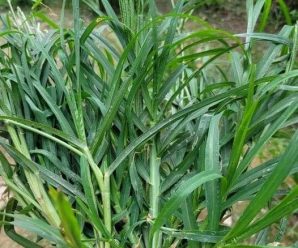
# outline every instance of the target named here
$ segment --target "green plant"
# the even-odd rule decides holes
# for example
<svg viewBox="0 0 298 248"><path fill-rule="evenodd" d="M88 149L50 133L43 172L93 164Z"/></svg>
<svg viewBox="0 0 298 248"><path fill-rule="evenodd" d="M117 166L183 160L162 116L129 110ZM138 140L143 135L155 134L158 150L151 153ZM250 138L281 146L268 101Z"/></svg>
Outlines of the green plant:
<svg viewBox="0 0 298 248"><path fill-rule="evenodd" d="M298 6L297 1L293 1L289 0L290 1L278 0L274 1L270 0L266 0L264 5L262 13L262 17L260 21L259 27L259 31L261 31L262 32L267 25L268 20L269 21L271 25L275 25L277 28L285 24L291 25L297 21L297 19L295 16L295 11Z"/></svg>
<svg viewBox="0 0 298 248"><path fill-rule="evenodd" d="M253 33L265 0L247 1L248 23L247 34L235 35L214 28L200 19L189 15L191 2L179 1L170 14L158 17L154 1L121 1L121 19L116 15L107 0L102 0L106 15L92 1L85 1L99 16L85 28L80 20L79 1L73 0L74 29L63 28L63 6L60 24L49 22L53 30L46 33L39 30L34 22L19 13L3 19L3 29L0 34L6 41L1 45L0 68L0 96L1 145L16 162L16 166L11 166L5 153L0 153L0 174L14 195L2 215L2 224L8 236L25 247L39 247L38 240L45 239L59 247L151 247L251 247L240 243L247 241L256 233L259 237L253 247L262 247L269 242L264 229L297 211L298 187L289 188L287 193L277 195L279 187L287 176L297 172L297 158L298 132L294 134L284 152L254 168L250 167L251 162L277 131L297 122L297 86L298 70L294 68L297 46L298 26L286 26L277 34ZM231 226L224 225L224 219L228 217L234 203L246 200L250 202L238 221ZM268 48L257 62L251 52L259 42L269 42ZM15 225L39 236L35 241L26 239L14 230ZM188 19L196 22L201 28L191 32L183 26ZM221 57L225 62L217 63Z"/></svg>

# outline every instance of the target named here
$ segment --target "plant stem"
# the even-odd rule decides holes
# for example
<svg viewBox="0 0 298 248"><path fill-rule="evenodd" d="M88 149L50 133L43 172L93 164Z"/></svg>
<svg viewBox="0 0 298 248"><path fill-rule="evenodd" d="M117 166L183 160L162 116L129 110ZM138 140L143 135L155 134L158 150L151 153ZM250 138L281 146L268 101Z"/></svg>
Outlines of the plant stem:
<svg viewBox="0 0 298 248"><path fill-rule="evenodd" d="M111 217L111 211L110 192L110 176L106 174L105 173L104 180L104 188L102 194L103 205L104 221L105 226L110 233L111 233L111 228L112 224ZM110 248L110 244L108 242L105 244L105 248Z"/></svg>
<svg viewBox="0 0 298 248"><path fill-rule="evenodd" d="M160 174L159 170L160 164L160 158L157 157L157 154L155 141L153 141L150 157L150 174L151 192L150 199L150 215L152 219L154 219L158 216L159 210L159 204L160 184ZM154 236L153 237L152 248L159 247L160 247L161 236L159 232L155 232Z"/></svg>
<svg viewBox="0 0 298 248"><path fill-rule="evenodd" d="M105 226L110 233L111 233L112 227L111 229L112 224L111 217L111 213L110 192L110 175L106 173L103 175L102 171L100 169L94 161L94 160L88 147L86 146L84 149L84 153L92 170L95 175L99 188L101 192L103 205L104 222ZM110 245L107 241L105 244L105 248L110 248Z"/></svg>
<svg viewBox="0 0 298 248"><path fill-rule="evenodd" d="M92 170L95 175L98 185L101 191L102 193L104 188L104 183L103 174L99 167L97 165L94 161L94 160L88 147L86 146L84 149L84 154L87 159L90 166Z"/></svg>

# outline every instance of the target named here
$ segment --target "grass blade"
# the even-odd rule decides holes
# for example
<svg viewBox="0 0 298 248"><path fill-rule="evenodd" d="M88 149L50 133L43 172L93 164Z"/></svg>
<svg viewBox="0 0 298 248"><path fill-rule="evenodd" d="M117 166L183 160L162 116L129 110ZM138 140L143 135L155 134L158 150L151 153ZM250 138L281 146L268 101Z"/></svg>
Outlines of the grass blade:
<svg viewBox="0 0 298 248"><path fill-rule="evenodd" d="M154 233L159 230L166 221L175 210L177 210L182 202L188 196L196 189L201 185L209 181L220 178L221 176L216 172L218 171L206 171L198 174L190 178L186 181L180 185L180 186L177 190L171 197L164 205L160 211L159 215L157 217L154 222L152 227L150 235L152 239Z"/></svg>
<svg viewBox="0 0 298 248"><path fill-rule="evenodd" d="M273 195L276 190L290 172L293 166L298 159L297 147L298 143L298 132L296 132L289 145L286 151L278 163L270 176L269 176L261 189L245 210L242 216L233 228L227 235L223 240L230 240L242 234L253 219L259 212L267 203Z"/></svg>

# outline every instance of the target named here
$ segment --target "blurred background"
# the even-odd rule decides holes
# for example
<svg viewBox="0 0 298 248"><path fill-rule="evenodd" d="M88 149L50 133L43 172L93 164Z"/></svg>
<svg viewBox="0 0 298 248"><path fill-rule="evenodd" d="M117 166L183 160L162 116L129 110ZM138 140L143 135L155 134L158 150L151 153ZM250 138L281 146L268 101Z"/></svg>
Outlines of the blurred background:
<svg viewBox="0 0 298 248"><path fill-rule="evenodd" d="M209 22L215 26L236 33L244 32L246 27L245 12L245 0L191 0L197 8L194 14ZM272 2L270 19L267 31L276 31L281 26L285 24L294 24L298 19L298 0L273 0ZM62 0L10 0L13 7L15 8L19 6L24 10L29 10L33 7L41 11L46 11L54 19L59 16ZM159 11L164 13L170 11L174 0L156 0ZM88 9L85 3L90 2L97 4L100 8L99 0L82 0L82 10L83 16L87 19L92 19L92 14ZM5 13L8 9L8 0L0 0L0 12ZM119 0L109 0L114 9L119 9ZM71 10L71 1L68 1L68 9ZM68 14L72 15L70 10Z"/></svg>

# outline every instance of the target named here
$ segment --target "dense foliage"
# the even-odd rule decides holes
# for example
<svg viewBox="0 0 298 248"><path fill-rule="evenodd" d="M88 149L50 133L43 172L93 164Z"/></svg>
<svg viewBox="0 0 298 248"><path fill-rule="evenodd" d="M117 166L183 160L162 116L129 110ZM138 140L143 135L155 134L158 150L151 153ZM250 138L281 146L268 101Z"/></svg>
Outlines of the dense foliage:
<svg viewBox="0 0 298 248"><path fill-rule="evenodd" d="M298 132L293 133L286 150L258 165L254 160L266 145L278 132L296 124L298 120L297 109L298 105L297 84L298 75L296 55L297 50L298 26L284 26L278 34L254 33L258 18L267 0L247 1L247 33L236 35L216 29L197 17L191 16L193 4L182 0L176 3L172 12L163 16L158 15L154 1L120 0L120 18L115 13L107 0L101 1L105 14L92 1L85 1L99 17L85 27L80 20L79 0L73 0L74 28L64 28L63 12L66 1L62 3L62 16L59 24L44 18L52 28L47 32L41 31L33 20L26 19L20 11L2 19L3 25L0 35L3 39L0 60L0 113L1 133L0 144L6 150L0 154L0 173L13 195L2 214L2 225L8 236L25 247L40 247L39 240L44 239L58 247L151 247L248 247L240 244L249 242L256 247L262 247L275 240L268 231L272 223L282 223L298 209L298 186L293 186L280 191L280 187L287 177L298 171ZM248 201L239 219L228 226L225 221L234 212L236 203ZM15 231L16 226L38 235L36 240L30 240ZM186 22L192 22L193 30L186 29ZM261 22L266 23L266 16L262 15ZM255 233L257 238L251 239Z"/></svg>

